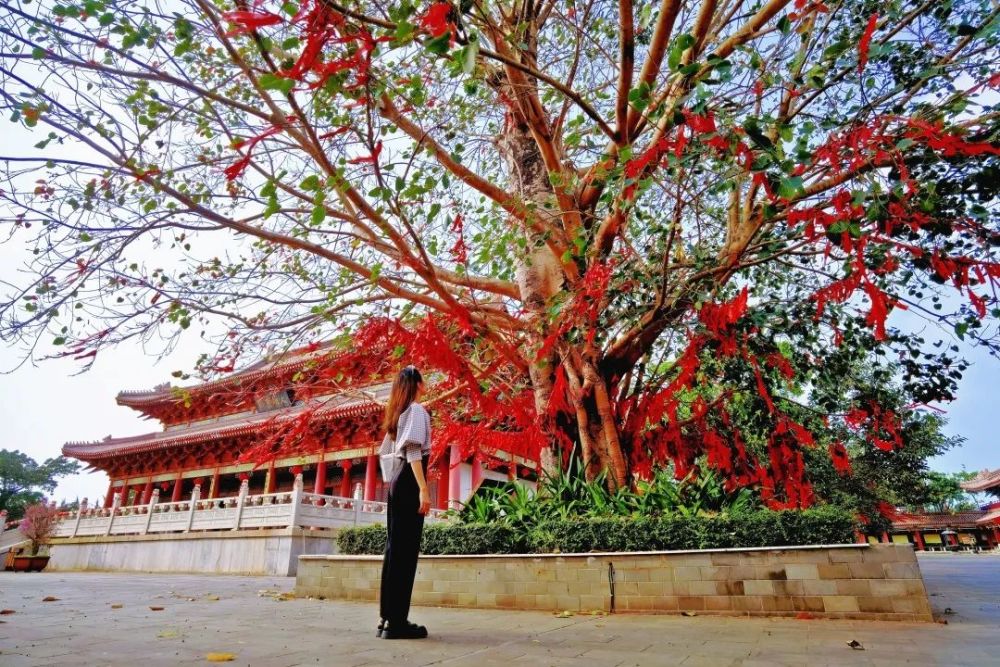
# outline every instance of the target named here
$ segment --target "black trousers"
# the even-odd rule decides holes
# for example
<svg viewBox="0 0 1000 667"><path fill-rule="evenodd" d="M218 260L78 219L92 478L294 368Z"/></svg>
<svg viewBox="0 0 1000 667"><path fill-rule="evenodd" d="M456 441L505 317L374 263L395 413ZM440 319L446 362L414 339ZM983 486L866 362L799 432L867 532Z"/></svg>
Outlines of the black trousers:
<svg viewBox="0 0 1000 667"><path fill-rule="evenodd" d="M383 561L380 597L380 616L391 624L405 622L408 618L424 520L424 516L419 513L419 488L410 463L405 463L390 484L388 497L387 520L388 539ZM423 463L426 469L426 456Z"/></svg>

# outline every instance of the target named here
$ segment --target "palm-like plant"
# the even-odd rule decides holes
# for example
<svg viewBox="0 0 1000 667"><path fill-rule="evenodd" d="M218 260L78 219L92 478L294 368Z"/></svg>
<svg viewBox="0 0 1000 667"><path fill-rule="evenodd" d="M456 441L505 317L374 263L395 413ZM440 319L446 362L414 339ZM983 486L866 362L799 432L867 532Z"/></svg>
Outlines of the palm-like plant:
<svg viewBox="0 0 1000 667"><path fill-rule="evenodd" d="M707 468L697 475L692 474L680 480L675 480L669 469L659 470L652 480L638 482L634 489L625 488L609 491L604 472L588 482L578 469L581 465L576 461L570 470L541 478L537 494L521 484L511 482L498 486L480 488L457 514L462 523L497 523L530 528L546 521L579 518L626 516L647 516L677 514L688 517L705 514L733 514L747 511L756 507L757 499L751 490L745 488L732 492L726 491L722 478Z"/></svg>

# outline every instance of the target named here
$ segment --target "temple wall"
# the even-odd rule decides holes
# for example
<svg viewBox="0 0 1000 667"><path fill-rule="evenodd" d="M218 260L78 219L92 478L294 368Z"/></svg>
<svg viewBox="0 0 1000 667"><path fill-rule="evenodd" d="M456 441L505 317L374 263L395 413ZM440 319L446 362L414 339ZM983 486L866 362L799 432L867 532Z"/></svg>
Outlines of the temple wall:
<svg viewBox="0 0 1000 667"><path fill-rule="evenodd" d="M539 554L507 556L421 556L412 596L415 605L541 610L708 614L914 621L932 621L930 605L914 551L909 545L853 545L631 553ZM375 600L380 583L382 556L304 556L300 559L295 588L297 594L338 599Z"/></svg>
<svg viewBox="0 0 1000 667"><path fill-rule="evenodd" d="M292 576L296 573L299 555L307 554L332 554L337 552L334 530L318 530L282 528L272 529L186 533L59 538L53 541L48 571L122 571Z"/></svg>

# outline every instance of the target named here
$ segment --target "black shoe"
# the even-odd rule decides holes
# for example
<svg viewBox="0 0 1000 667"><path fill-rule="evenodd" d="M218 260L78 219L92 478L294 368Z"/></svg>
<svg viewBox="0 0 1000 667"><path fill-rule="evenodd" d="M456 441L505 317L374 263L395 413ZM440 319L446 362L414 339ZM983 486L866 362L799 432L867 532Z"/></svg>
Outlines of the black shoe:
<svg viewBox="0 0 1000 667"><path fill-rule="evenodd" d="M381 636L384 639L422 639L428 636L427 628L407 621L400 624L388 623L384 626Z"/></svg>
<svg viewBox="0 0 1000 667"><path fill-rule="evenodd" d="M386 624L386 620L380 618L377 628L376 638L382 638L384 630Z"/></svg>

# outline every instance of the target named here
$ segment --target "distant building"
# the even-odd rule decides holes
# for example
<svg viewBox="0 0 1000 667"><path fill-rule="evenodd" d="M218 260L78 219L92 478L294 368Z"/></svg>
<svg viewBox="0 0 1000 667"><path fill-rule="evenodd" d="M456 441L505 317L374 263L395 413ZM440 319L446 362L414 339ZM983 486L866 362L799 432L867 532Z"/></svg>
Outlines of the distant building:
<svg viewBox="0 0 1000 667"><path fill-rule="evenodd" d="M898 543L912 543L917 550L980 550L1000 548L1000 501L996 501L978 510L956 512L914 513L901 513L893 522L891 530L879 536L868 535L868 541L890 541ZM987 492L1000 497L1000 470L982 470L975 478L961 484L962 488L971 492Z"/></svg>

